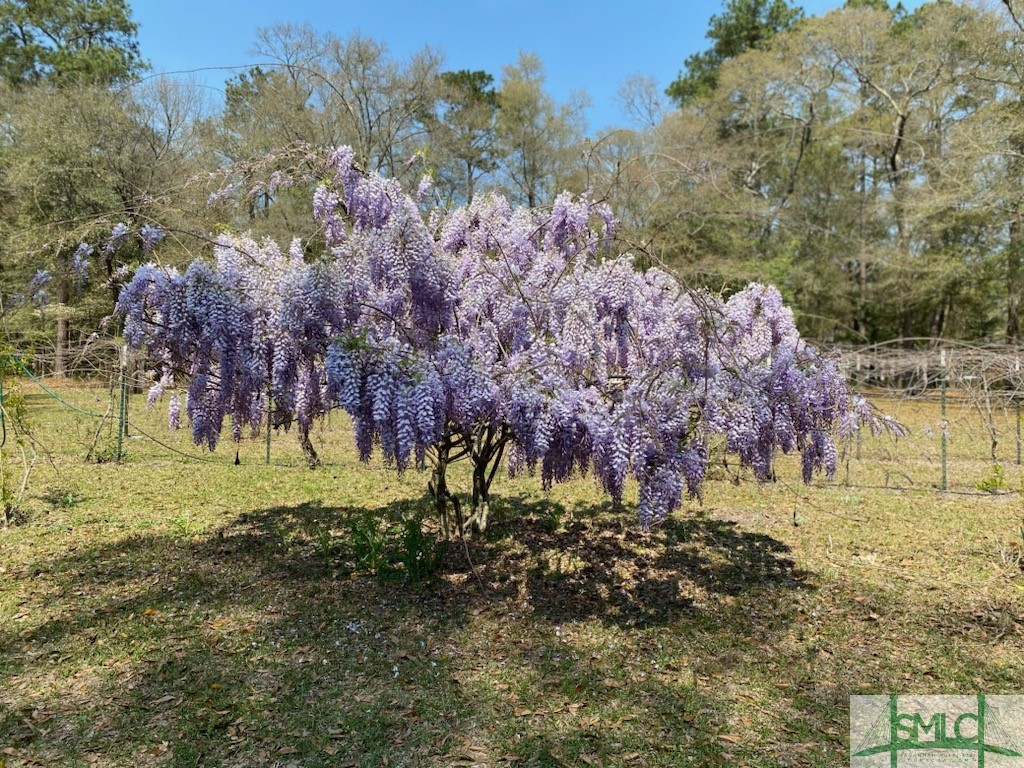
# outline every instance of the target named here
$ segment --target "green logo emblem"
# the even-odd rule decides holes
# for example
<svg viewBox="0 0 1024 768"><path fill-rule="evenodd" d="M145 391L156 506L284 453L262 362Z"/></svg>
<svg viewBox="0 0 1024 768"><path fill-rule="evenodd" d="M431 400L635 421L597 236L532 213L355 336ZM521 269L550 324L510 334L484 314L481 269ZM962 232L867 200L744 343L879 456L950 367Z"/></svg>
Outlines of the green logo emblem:
<svg viewBox="0 0 1024 768"><path fill-rule="evenodd" d="M975 764L980 768L986 767L986 757L990 758L990 768L1003 764L1016 765L1023 754L1006 728L1016 733L1022 726L1022 696L993 696L1000 704L993 708L986 696L892 696L886 697L851 697L851 762L853 766L883 766L885 759L865 760L876 756L887 755L890 768L897 768L902 754L905 765L925 765L917 759L906 759L925 751L931 751L926 764L934 767ZM947 752L946 760L935 752ZM901 711L901 699L906 700Z"/></svg>

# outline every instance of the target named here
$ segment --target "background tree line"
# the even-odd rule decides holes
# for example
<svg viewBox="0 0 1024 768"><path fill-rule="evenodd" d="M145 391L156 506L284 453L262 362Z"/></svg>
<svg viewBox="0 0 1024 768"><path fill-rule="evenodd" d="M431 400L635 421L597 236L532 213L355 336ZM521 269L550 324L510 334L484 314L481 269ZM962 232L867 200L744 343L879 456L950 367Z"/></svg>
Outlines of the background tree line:
<svg viewBox="0 0 1024 768"><path fill-rule="evenodd" d="M824 340L853 342L939 336L1018 342L1021 335L1024 269L1024 68L1018 0L991 6L934 0L911 12L882 0L850 0L838 11L812 18L787 0L728 0L708 28L709 49L688 58L679 77L664 93L648 78L632 77L620 90L629 126L591 131L584 119L585 93L560 103L547 92L542 61L525 52L497 73L446 70L442 52L426 48L406 58L392 56L381 41L286 24L263 28L253 44L254 65L228 78L222 103L191 79L150 75L124 0L1 1L0 12L0 294L7 311L40 268L51 274L49 307L4 316L8 342L55 344L58 371L67 366L64 349L99 329L130 263L143 251L91 252L84 271L80 243L101 243L121 221L136 229L157 222L168 232L160 258L188 260L219 230L247 230L281 239L307 226L297 218L313 188L251 187L245 163L272 163L281 147L349 144L361 165L413 184L429 173L435 202L454 206L496 189L522 205L547 205L564 188L610 201L623 223L625 238L643 262L667 264L692 283L733 290L754 279L777 284L796 309L803 332ZM210 191L228 189L210 206Z"/></svg>

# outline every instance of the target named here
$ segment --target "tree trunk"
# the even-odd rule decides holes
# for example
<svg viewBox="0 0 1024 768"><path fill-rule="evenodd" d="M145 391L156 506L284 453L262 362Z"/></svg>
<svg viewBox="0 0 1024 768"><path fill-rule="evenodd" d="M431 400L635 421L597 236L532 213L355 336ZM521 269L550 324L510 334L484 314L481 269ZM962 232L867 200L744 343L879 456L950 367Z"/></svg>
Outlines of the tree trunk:
<svg viewBox="0 0 1024 768"><path fill-rule="evenodd" d="M449 516L449 493L446 480L446 474L450 449L437 445L437 459L428 488L434 499L435 507L441 527L442 536L445 540L449 540L452 534L451 523Z"/></svg>
<svg viewBox="0 0 1024 768"><path fill-rule="evenodd" d="M319 465L319 460L318 455L314 447L309 434L311 425L298 424L298 435L300 445L309 468L312 469Z"/></svg>
<svg viewBox="0 0 1024 768"><path fill-rule="evenodd" d="M914 347L914 337L913 322L914 318L911 309L908 307L901 312L901 329L902 347L909 350Z"/></svg>
<svg viewBox="0 0 1024 768"><path fill-rule="evenodd" d="M502 432L496 435L493 429L486 430L484 441L479 450L472 453L473 469L471 528L474 533L483 533L487 528L489 516L490 488L499 467L508 437Z"/></svg>
<svg viewBox="0 0 1024 768"><path fill-rule="evenodd" d="M60 307L58 311L55 344L55 357L53 375L58 378L65 378L69 372L67 364L70 342L70 324L67 312L67 305L70 300L70 288L66 280L62 280L58 282L57 297Z"/></svg>
<svg viewBox="0 0 1024 768"><path fill-rule="evenodd" d="M475 463L473 471L472 500L472 507L471 526L474 533L481 533L486 530L489 513L489 488L490 484L487 480L487 474L489 467L483 463Z"/></svg>
<svg viewBox="0 0 1024 768"><path fill-rule="evenodd" d="M898 250L902 262L899 266L900 275L898 282L903 298L900 311L902 346L906 349L913 348L914 307L912 298L913 263L910 225L905 197L907 175L901 163L901 151L904 141L904 133L908 120L908 114L902 113L897 116L894 131L894 139L888 159L890 188L892 193L894 217L897 230Z"/></svg>
<svg viewBox="0 0 1024 768"><path fill-rule="evenodd" d="M860 251L857 268L857 305L855 313L854 328L866 341L870 336L868 325L868 299L867 224L868 188L867 156L863 146L860 150L858 170L860 193L859 218L860 230ZM867 97L862 88L862 110Z"/></svg>
<svg viewBox="0 0 1024 768"><path fill-rule="evenodd" d="M862 249L858 272L859 296L859 304L857 312L858 318L858 324L856 328L866 339L870 337L868 325L868 268L864 253Z"/></svg>
<svg viewBox="0 0 1024 768"><path fill-rule="evenodd" d="M1009 240L1006 250L1006 258L1007 280L1006 284L1007 298L1007 315L1006 338L1008 344L1017 344L1020 338L1020 314L1022 293L1024 293L1024 285L1022 279L1022 250L1024 250L1024 212L1018 207L1009 226Z"/></svg>
<svg viewBox="0 0 1024 768"><path fill-rule="evenodd" d="M947 297L943 296L938 307L933 314L933 321L931 325L931 335L936 338L941 338L944 330L949 302Z"/></svg>

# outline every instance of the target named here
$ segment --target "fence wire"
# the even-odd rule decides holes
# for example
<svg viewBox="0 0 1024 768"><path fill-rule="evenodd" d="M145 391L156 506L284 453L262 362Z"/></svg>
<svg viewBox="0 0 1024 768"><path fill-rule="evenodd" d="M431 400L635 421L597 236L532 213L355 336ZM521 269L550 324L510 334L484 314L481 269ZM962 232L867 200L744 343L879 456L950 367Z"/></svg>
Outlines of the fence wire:
<svg viewBox="0 0 1024 768"><path fill-rule="evenodd" d="M847 449L851 464L844 468L853 483L862 482L866 476L887 486L997 493L1020 492L1024 481L1022 472L1021 399L1024 392L1023 349L1018 347L975 345L945 340L928 340L929 346L909 348L903 339L869 346L843 349L843 366L852 386L882 411L895 417L909 429L908 436L872 438L860 434Z"/></svg>
<svg viewBox="0 0 1024 768"><path fill-rule="evenodd" d="M1024 490L1024 476L1021 409L1024 392L1023 348L988 346L934 340L930 346L908 349L902 341L843 349L842 365L853 390L861 393L881 412L892 416L910 430L906 436L860 434L841 445L841 467L833 482L853 487L886 488L909 492L927 492L1015 494ZM267 463L265 429L251 434L237 446L225 438L223 447L212 453L192 445L188 429L171 430L166 419L166 401L148 409L145 396L155 380L151 363L139 352L128 352L114 339L94 339L63 351L63 368L72 378L52 379L57 364L54 349L39 349L20 357L26 389L33 387L53 405L75 416L80 443L95 452L99 434L123 436L116 458L130 452L134 461L173 456L211 463ZM294 437L275 429L272 465L299 468L305 466ZM331 442L344 441L347 432L331 422L345 422L344 414L327 415L314 437L318 448L329 462ZM69 415L47 414L40 426L58 434ZM99 429L85 427L89 421L102 423ZM124 415L119 392L125 390ZM139 450L142 441L150 446L146 451Z"/></svg>

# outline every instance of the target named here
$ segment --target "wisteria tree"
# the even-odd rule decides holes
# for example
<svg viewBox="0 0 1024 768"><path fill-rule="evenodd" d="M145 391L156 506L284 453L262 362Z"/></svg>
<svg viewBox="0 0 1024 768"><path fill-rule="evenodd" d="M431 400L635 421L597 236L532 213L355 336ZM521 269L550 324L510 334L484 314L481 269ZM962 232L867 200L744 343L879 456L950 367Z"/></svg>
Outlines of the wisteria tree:
<svg viewBox="0 0 1024 768"><path fill-rule="evenodd" d="M447 212L425 205L429 179L411 196L396 181L359 171L348 147L333 152L313 197L312 215L321 234L316 242L293 241L286 253L275 242L225 235L216 241L212 263L199 259L183 273L149 264L139 269L117 302L129 344L146 347L162 369L152 396L179 382L187 388L185 406L195 442L215 447L228 419L234 440L240 439L247 424L257 429L271 402L279 420L295 420L312 461L309 427L329 409L338 406L350 414L360 458L368 460L376 448L396 470L431 468L430 486L445 533L487 525L491 484L503 465L513 474L539 469L544 486L590 471L617 503L630 476L638 483L640 523L649 527L678 506L684 494L699 495L715 435L761 480L770 480L775 452L800 451L805 481L817 470L836 471L835 435L882 424L862 399L852 397L835 361L803 342L776 289L755 284L728 299L688 289L664 270L636 270L631 257L615 251L614 221L608 207L562 194L549 209L513 208L498 195ZM461 459L473 465L469 515L463 515L459 495L448 486L447 468ZM171 422L179 420L181 400L171 396Z"/></svg>

